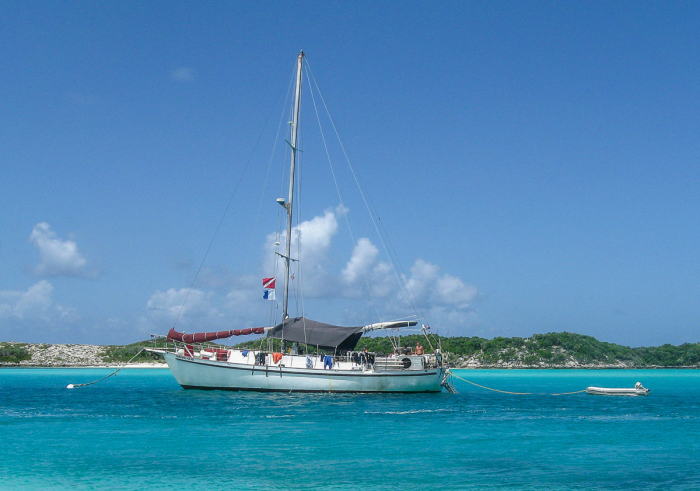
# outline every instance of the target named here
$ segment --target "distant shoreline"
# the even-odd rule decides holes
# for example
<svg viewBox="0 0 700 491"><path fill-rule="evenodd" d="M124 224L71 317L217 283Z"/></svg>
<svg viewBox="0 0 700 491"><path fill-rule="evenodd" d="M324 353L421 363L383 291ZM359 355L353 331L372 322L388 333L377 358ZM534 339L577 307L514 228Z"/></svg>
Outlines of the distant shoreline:
<svg viewBox="0 0 700 491"><path fill-rule="evenodd" d="M96 366L76 365L66 366L50 365L36 365L4 364L0 365L0 370L4 369L23 368L39 369L50 368L54 368L58 369L65 368L69 369L82 368L103 368L115 370L118 368L128 369L130 370L136 368L143 368L148 370L153 369L159 369L168 368L168 365L163 363L157 363L149 364L140 363L135 365L100 365Z"/></svg>
<svg viewBox="0 0 700 491"><path fill-rule="evenodd" d="M128 364L126 361L133 358L135 354L141 351L142 347L133 348L134 353L128 353L122 362L120 358L115 359L114 351L115 347L102 345L42 344L7 342L1 342L0 347L0 368L7 368L155 368L167 368L167 364L163 361L153 361L141 359ZM117 347L121 350L125 347Z"/></svg>
<svg viewBox="0 0 700 491"><path fill-rule="evenodd" d="M646 366L627 367L607 366L571 367L559 366L552 366L544 367L531 366L527 367L450 367L451 369L462 370L530 370L568 370L572 371L583 370L618 370L622 371L627 370L633 371L634 370L697 370L699 367L691 366L668 367Z"/></svg>
<svg viewBox="0 0 700 491"><path fill-rule="evenodd" d="M512 367L484 366L482 367L449 367L455 370L560 370L568 370L572 371L583 370L628 370L632 371L637 370L698 370L700 367L694 366L662 367L664 366L646 366L630 367L608 366L573 367L557 366L540 367L534 366ZM103 369L167 369L170 367L165 363L114 365L96 365L92 366L82 365L43 365L9 364L4 363L0 365L0 369Z"/></svg>
<svg viewBox="0 0 700 491"><path fill-rule="evenodd" d="M66 365L62 366L56 365L37 365L15 364L0 364L0 369L21 369L25 368L30 369L120 369L118 368L127 369L167 369L168 365L164 363L157 363L149 364L137 363L139 364L115 365L96 365L92 366L80 365Z"/></svg>
<svg viewBox="0 0 700 491"><path fill-rule="evenodd" d="M530 338L496 338L489 340L473 337L437 337L435 346L441 346L450 368L485 370L495 369L508 370L558 369L575 370L684 369L700 369L700 343L686 343L679 346L665 345L658 347L632 348L599 341L592 337L573 333L562 332L534 335ZM163 360L142 351L146 348L155 346L150 342L145 341L124 346L4 342L0 342L0 367L53 368L168 368ZM366 349L375 353L390 353L396 349L387 338L361 338L357 349ZM418 334L401 337L405 347L410 347L423 340ZM245 349L246 342L236 346Z"/></svg>

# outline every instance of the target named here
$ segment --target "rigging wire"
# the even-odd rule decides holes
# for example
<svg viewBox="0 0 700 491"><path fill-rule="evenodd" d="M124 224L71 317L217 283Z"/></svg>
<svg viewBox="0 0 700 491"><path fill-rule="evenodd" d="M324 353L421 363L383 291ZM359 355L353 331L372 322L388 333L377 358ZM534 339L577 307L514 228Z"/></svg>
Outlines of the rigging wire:
<svg viewBox="0 0 700 491"><path fill-rule="evenodd" d="M299 282L294 284L295 300L297 311L300 311L303 321L304 344L306 344L307 338L306 325L303 280L303 262L301 234L302 232L298 225L301 223L302 207L302 189L304 184L303 177L304 164L303 153L299 148L303 148L304 135L303 130L304 112L299 113L299 125L297 129L297 149L292 150L297 152L296 161L297 166L296 169L298 177L297 185L295 189L295 195L297 218L296 236L297 256L296 266L299 276ZM301 310L299 307L299 302L301 302Z"/></svg>
<svg viewBox="0 0 700 491"><path fill-rule="evenodd" d="M275 235L274 272L276 279L280 269L280 258L278 249L281 242L282 235L282 231L285 227L287 213L286 208L278 208L277 219L277 223ZM286 173L284 163L281 168L278 197L284 196L284 189ZM284 149L281 162L286 162L290 157L288 146L284 145ZM279 312L279 306L277 301L275 299L275 313L274 318L269 323L274 326L277 322L277 315ZM292 102L288 109L289 115L287 125L292 124L293 102ZM287 105L287 101L285 101L285 106Z"/></svg>
<svg viewBox="0 0 700 491"><path fill-rule="evenodd" d="M351 171L372 221L383 248L390 260L390 265L406 301L416 312L420 312L420 319L426 319L421 307L417 300L416 296L406 281L401 279L406 277L404 270L380 218L374 205L365 190L364 184L352 163L347 153L346 149L324 99L309 63L307 61L307 68L316 87L322 102L349 167Z"/></svg>
<svg viewBox="0 0 700 491"><path fill-rule="evenodd" d="M332 162L323 130L311 83L309 85L309 89L318 123L321 136L331 172L340 204L340 208L347 226L354 249L358 247L348 219L347 213L347 209L344 204L334 168ZM379 321L382 320L378 310L376 301L372 292L365 270L363 268L362 274L376 314ZM315 88L319 91L319 95L321 95L317 83ZM311 76L310 78L307 71L307 79L311 80ZM307 70L310 71L310 69L307 64ZM314 78L314 83L316 82Z"/></svg>
<svg viewBox="0 0 700 491"><path fill-rule="evenodd" d="M246 261L243 270L247 270L256 233L260 219L261 211L267 185L278 144L280 132L282 127L288 101L294 79L294 70L292 70L289 83L287 88L285 100L283 104L271 153L266 172L264 183L261 190L259 202L251 238L246 256ZM277 306L276 300L270 306L268 318L269 325L274 325L274 320L276 316ZM274 261L274 277L277 278L277 261ZM278 94L276 105L280 97Z"/></svg>
<svg viewBox="0 0 700 491"><path fill-rule="evenodd" d="M267 118L253 148L247 160L243 170L230 197L213 235L210 241L204 256L201 262L183 302L173 323L173 328L177 325L196 281L204 265L212 246L231 205L234 198L249 167L255 152L260 142L269 121L274 111L274 107L281 96L282 88Z"/></svg>
<svg viewBox="0 0 700 491"><path fill-rule="evenodd" d="M278 124L274 142L270 157L263 187L261 193L253 232L250 243L247 257L250 258L255 232L258 224L265 192L273 162L279 139L279 135L283 124L287 104L294 80L294 69L292 71L286 94L285 100ZM278 305L275 300L270 307L269 311L268 322L270 325L274 325L278 309ZM275 255L273 270L273 276L277 279L278 269L278 262ZM277 229L276 242L279 242L279 228ZM277 253L277 246L275 246L275 253ZM283 185L280 182L280 187ZM280 216L278 211L278 217ZM246 268L247 270L247 261Z"/></svg>

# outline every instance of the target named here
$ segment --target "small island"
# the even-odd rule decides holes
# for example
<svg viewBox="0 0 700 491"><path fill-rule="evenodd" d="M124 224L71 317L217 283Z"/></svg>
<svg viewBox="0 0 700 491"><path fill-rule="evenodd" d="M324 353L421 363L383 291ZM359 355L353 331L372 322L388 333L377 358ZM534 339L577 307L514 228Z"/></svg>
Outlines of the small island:
<svg viewBox="0 0 700 491"><path fill-rule="evenodd" d="M514 369L552 368L585 369L700 368L700 343L687 343L677 346L666 344L661 346L633 348L600 341L590 336L566 332L538 334L528 338L511 338L497 337L491 340L478 337L431 337L432 349L440 342L443 352L449 353L448 364L455 368L487 369L491 368ZM78 345L72 344L39 344L8 342L0 342L0 367L106 367L122 365L137 355L142 348L155 346L153 341L144 341L123 346ZM389 338L383 337L361 338L357 350L366 348L371 352L385 354L394 351ZM150 353L144 351L130 363L135 366L165 366L163 359L154 359ZM401 345L410 347L421 341L425 345L425 338L420 335L401 336ZM261 343L258 339L236 345L240 347L258 348ZM427 352L433 351L430 346L426 346Z"/></svg>

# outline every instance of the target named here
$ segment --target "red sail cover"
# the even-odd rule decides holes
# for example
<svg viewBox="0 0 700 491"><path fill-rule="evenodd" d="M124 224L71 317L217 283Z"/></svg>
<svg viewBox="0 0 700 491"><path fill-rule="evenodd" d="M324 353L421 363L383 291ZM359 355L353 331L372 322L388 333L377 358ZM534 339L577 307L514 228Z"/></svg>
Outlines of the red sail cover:
<svg viewBox="0 0 700 491"><path fill-rule="evenodd" d="M236 330L212 332L187 334L178 332L171 328L166 337L170 340L179 341L187 343L212 341L218 339L222 339L234 336L256 334L264 334L264 327L257 327L255 328L251 328Z"/></svg>

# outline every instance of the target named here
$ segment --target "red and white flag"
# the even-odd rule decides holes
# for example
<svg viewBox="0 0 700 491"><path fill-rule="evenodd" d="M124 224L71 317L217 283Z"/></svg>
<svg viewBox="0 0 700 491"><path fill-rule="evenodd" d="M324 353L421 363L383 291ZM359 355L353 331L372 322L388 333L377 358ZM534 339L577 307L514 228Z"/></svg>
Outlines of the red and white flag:
<svg viewBox="0 0 700 491"><path fill-rule="evenodd" d="M274 289L276 284L276 280L275 276L270 278L265 278L262 280L263 284L263 288L270 289Z"/></svg>

